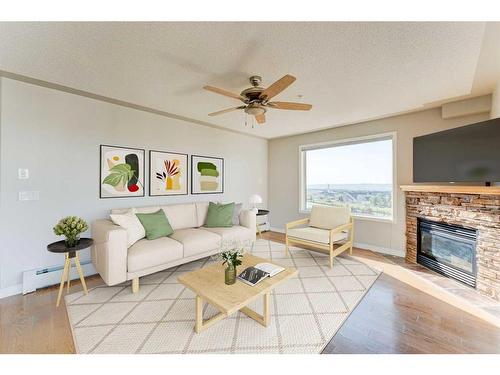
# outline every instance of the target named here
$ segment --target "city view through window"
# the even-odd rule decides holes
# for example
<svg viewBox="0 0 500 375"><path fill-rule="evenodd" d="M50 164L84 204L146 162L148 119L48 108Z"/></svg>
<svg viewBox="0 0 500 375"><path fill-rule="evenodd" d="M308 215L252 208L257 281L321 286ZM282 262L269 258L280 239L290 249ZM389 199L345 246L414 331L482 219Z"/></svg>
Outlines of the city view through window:
<svg viewBox="0 0 500 375"><path fill-rule="evenodd" d="M305 155L305 187L303 207L310 209L313 204L336 206L350 205L353 215L390 219L392 218L393 160L392 139L384 139L365 141L361 143L348 144L304 151Z"/></svg>

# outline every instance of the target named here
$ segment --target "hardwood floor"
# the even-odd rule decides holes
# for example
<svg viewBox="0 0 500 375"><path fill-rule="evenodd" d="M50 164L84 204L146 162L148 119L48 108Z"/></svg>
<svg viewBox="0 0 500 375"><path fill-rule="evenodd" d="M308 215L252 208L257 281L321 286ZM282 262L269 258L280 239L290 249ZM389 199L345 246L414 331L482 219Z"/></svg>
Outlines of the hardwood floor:
<svg viewBox="0 0 500 375"><path fill-rule="evenodd" d="M0 353L53 353L62 354L75 352L69 323L63 298L59 307L56 307L58 284L24 296L20 295L0 299ZM86 278L87 287L90 288L103 283L99 275ZM79 280L71 281L70 293L82 290Z"/></svg>
<svg viewBox="0 0 500 375"><path fill-rule="evenodd" d="M377 281L324 350L324 353L500 353L500 329L437 299L383 273ZM57 286L53 286L25 296L13 296L0 300L0 353L75 353L64 303L56 309ZM383 256L370 251L355 249L355 255L370 258L379 258ZM262 237L283 243L284 235L273 232L263 233ZM94 276L86 279L89 288L103 283L99 276ZM74 280L70 292L81 290L80 282Z"/></svg>

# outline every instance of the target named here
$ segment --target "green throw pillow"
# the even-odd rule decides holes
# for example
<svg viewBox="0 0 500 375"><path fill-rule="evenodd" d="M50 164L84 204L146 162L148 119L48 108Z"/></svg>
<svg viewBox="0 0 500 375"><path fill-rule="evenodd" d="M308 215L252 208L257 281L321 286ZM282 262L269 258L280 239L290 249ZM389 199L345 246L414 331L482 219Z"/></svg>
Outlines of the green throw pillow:
<svg viewBox="0 0 500 375"><path fill-rule="evenodd" d="M205 227L211 228L218 227L232 227L232 220L234 209L235 203L224 204L220 204L211 202L209 204Z"/></svg>
<svg viewBox="0 0 500 375"><path fill-rule="evenodd" d="M168 236L172 234L173 230L163 210L161 209L154 213L137 213L136 215L139 220L145 229L146 237L149 240L153 240L159 238Z"/></svg>

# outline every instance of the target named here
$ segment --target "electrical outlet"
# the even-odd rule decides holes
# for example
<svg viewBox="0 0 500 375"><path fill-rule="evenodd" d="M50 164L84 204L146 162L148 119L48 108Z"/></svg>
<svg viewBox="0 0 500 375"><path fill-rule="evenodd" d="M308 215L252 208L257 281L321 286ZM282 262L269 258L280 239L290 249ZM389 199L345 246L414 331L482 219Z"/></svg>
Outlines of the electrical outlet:
<svg viewBox="0 0 500 375"><path fill-rule="evenodd" d="M21 201L38 201L39 199L39 191L20 191L18 196L18 200Z"/></svg>
<svg viewBox="0 0 500 375"><path fill-rule="evenodd" d="M24 168L19 168L18 171L18 179L29 179L29 170Z"/></svg>

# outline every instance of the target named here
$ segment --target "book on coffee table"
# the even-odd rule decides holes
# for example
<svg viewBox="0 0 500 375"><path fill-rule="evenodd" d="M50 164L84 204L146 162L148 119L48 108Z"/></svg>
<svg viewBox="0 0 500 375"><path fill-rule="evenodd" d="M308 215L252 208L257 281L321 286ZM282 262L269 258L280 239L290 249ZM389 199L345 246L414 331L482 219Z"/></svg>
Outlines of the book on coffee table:
<svg viewBox="0 0 500 375"><path fill-rule="evenodd" d="M270 263L259 263L254 266L248 267L243 271L239 274L238 279L247 284L253 286L257 284L263 280L267 277L272 277L285 270L285 268L280 266L275 265Z"/></svg>

